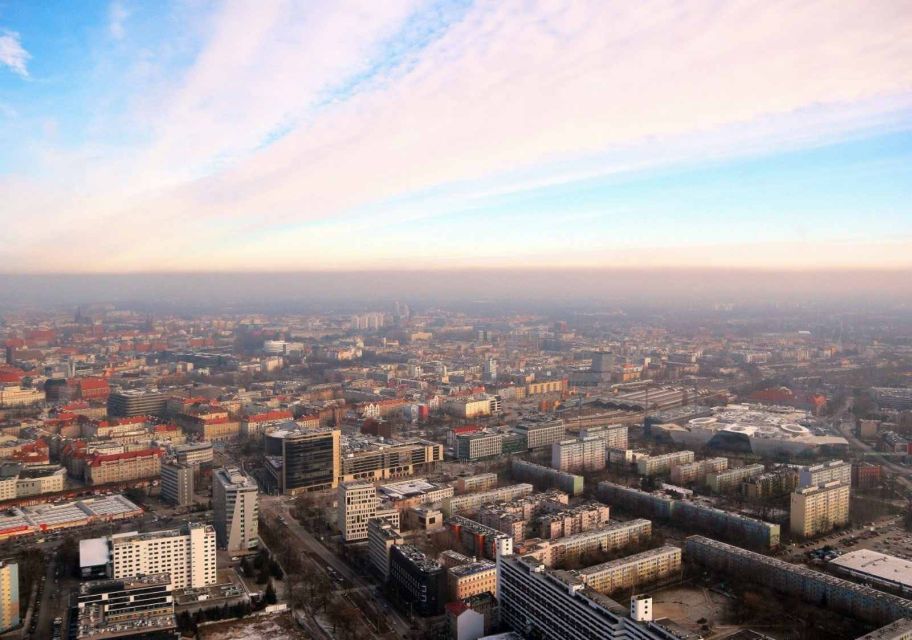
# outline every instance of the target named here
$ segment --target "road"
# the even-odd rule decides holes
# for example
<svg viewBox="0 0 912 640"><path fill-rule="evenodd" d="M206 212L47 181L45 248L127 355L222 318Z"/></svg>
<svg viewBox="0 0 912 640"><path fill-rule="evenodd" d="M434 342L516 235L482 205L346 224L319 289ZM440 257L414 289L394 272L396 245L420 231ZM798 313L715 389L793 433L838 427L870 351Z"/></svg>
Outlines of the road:
<svg viewBox="0 0 912 640"><path fill-rule="evenodd" d="M304 548L315 555L350 583L365 596L373 600L378 611L383 613L387 621L394 629L399 637L407 637L411 628L408 622L377 593L372 585L346 563L327 548L293 518L289 509L289 503L286 498L260 495L260 507L266 512L276 516L282 516L287 524L287 528L296 535Z"/></svg>

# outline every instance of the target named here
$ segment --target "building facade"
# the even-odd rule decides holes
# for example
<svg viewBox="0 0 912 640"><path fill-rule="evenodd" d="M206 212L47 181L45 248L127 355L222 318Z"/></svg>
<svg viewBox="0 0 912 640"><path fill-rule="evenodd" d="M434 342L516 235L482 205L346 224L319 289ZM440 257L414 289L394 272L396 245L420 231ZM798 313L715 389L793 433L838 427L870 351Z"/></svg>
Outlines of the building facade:
<svg viewBox="0 0 912 640"><path fill-rule="evenodd" d="M216 533L217 546L233 553L250 553L256 549L258 542L258 485L254 479L239 468L231 466L219 469L213 473L212 484L213 521Z"/></svg>
<svg viewBox="0 0 912 640"><path fill-rule="evenodd" d="M111 578L119 579L142 575L168 573L175 589L187 587L199 588L217 583L216 558L216 535L213 526L191 522L178 529L141 533L135 532L113 535L108 538L110 573Z"/></svg>
<svg viewBox="0 0 912 640"><path fill-rule="evenodd" d="M802 537L810 537L828 532L835 528L849 524L850 496L850 488L848 484L837 479L823 484L798 489L791 494L790 529L793 534Z"/></svg>
<svg viewBox="0 0 912 640"><path fill-rule="evenodd" d="M191 506L194 502L194 469L191 465L176 463L170 463L161 466L161 498L173 505L182 507Z"/></svg>

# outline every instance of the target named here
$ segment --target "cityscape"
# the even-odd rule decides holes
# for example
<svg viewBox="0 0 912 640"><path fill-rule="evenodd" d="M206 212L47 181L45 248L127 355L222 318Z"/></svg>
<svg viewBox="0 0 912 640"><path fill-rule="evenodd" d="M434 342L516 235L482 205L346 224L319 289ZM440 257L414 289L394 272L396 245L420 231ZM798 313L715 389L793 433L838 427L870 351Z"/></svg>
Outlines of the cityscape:
<svg viewBox="0 0 912 640"><path fill-rule="evenodd" d="M151 0L0 0L0 640L912 640L912 1L676 0L642 3L617 0Z"/></svg>

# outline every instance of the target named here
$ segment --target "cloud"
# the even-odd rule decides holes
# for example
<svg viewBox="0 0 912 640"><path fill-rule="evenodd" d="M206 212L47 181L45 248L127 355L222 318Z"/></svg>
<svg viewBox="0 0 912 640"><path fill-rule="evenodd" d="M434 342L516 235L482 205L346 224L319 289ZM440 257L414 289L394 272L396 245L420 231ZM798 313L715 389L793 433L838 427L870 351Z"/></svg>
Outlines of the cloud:
<svg viewBox="0 0 912 640"><path fill-rule="evenodd" d="M108 25L109 32L114 39L119 40L123 39L126 33L125 28L125 23L130 14L121 2L116 1L111 3L109 8Z"/></svg>
<svg viewBox="0 0 912 640"><path fill-rule="evenodd" d="M6 66L15 73L23 77L28 77L27 63L31 56L22 46L19 32L4 30L0 32L0 65Z"/></svg>
<svg viewBox="0 0 912 640"><path fill-rule="evenodd" d="M168 75L169 82L136 90L145 103L129 116L128 126L148 134L138 143L106 152L88 162L78 153L72 163L79 198L61 192L54 225L23 232L14 257L35 264L43 244L63 241L92 249L91 268L159 268L163 246L177 266L307 265L308 260L344 267L367 217L373 229L449 212L461 206L493 207L498 194L682 162L696 162L836 140L874 126L890 126L912 98L912 31L909 0L859 4L823 1L658 3L526 1L474 4L458 11L414 0L358 3L277 1L268 3L231 2L205 24L206 38L191 66ZM377 262L410 260L394 243L369 242L356 259ZM28 195L41 186L30 185L15 202L25 216L36 206ZM502 254L517 257L530 255L504 237ZM68 262L70 253L53 255L57 269L79 266ZM453 262L475 260L470 244ZM573 248L556 238L553 251L559 255Z"/></svg>

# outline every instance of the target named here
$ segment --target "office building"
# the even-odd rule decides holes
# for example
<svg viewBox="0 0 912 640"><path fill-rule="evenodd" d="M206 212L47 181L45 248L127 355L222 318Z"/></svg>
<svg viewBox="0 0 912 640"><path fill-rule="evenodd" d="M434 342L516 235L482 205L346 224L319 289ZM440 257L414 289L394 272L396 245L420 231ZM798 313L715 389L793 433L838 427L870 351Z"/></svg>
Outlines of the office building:
<svg viewBox="0 0 912 640"><path fill-rule="evenodd" d="M498 433L477 432L456 436L456 456L460 462L466 462L493 458L501 455L502 451L503 435Z"/></svg>
<svg viewBox="0 0 912 640"><path fill-rule="evenodd" d="M213 526L199 523L189 523L178 529L142 533L134 532L113 535L107 538L109 557L109 576L116 579L129 578L134 576L166 573L170 575L172 584L176 590L187 587L200 588L217 582L216 567L216 535Z"/></svg>
<svg viewBox="0 0 912 640"><path fill-rule="evenodd" d="M342 481L364 480L377 481L404 477L433 472L443 460L445 447L441 444L421 439L413 439L392 444L387 442L373 441L367 444L360 442L355 446L352 442L347 445L341 462L342 468Z"/></svg>
<svg viewBox="0 0 912 640"><path fill-rule="evenodd" d="M803 565L794 564L700 536L689 536L685 542L684 553L688 560L715 571L723 572L732 577L744 579L771 588L778 592L876 624L884 624L903 617L912 617L912 601L811 569Z"/></svg>
<svg viewBox="0 0 912 640"><path fill-rule="evenodd" d="M574 439L565 439L552 444L551 467L566 472L595 471L603 470L606 465L606 450L603 438L591 436Z"/></svg>
<svg viewBox="0 0 912 640"><path fill-rule="evenodd" d="M545 416L537 416L523 419L514 427L514 431L525 437L527 449L536 449L548 447L564 439L566 433L564 421L560 419L556 419Z"/></svg>
<svg viewBox="0 0 912 640"><path fill-rule="evenodd" d="M435 504L454 495L454 487L446 484L431 483L422 478L414 478L407 480L381 485L376 489L379 496L402 513L413 507L428 504Z"/></svg>
<svg viewBox="0 0 912 640"><path fill-rule="evenodd" d="M214 459L213 450L213 446L211 442L200 442L196 443L182 444L174 446L173 450L177 463L184 464L197 468L203 465L211 465Z"/></svg>
<svg viewBox="0 0 912 640"><path fill-rule="evenodd" d="M238 467L231 466L216 470L213 474L212 483L213 522L215 529L218 548L226 549L233 554L249 553L256 549L258 541L258 486L255 480Z"/></svg>
<svg viewBox="0 0 912 640"><path fill-rule="evenodd" d="M390 559L389 583L403 609L420 616L432 616L441 614L446 600L446 573L442 566L411 545L397 545L392 548Z"/></svg>
<svg viewBox="0 0 912 640"><path fill-rule="evenodd" d="M368 482L352 481L340 484L338 491L338 527L345 542L352 542L367 539L369 520L375 517L378 503L376 487Z"/></svg>
<svg viewBox="0 0 912 640"><path fill-rule="evenodd" d="M851 463L840 460L834 460L829 462L806 466L802 466L799 470L799 482L798 487L802 488L816 486L834 481L839 481L851 485L852 477L852 467Z"/></svg>
<svg viewBox="0 0 912 640"><path fill-rule="evenodd" d="M912 619L908 618L901 618L856 639L857 640L912 640Z"/></svg>
<svg viewBox="0 0 912 640"><path fill-rule="evenodd" d="M110 393L107 400L107 411L109 416L116 417L127 417L160 415L164 412L167 400L165 395L157 391L129 390L124 390Z"/></svg>
<svg viewBox="0 0 912 640"><path fill-rule="evenodd" d="M694 461L694 451L684 450L653 456L644 457L638 460L637 465L638 475L649 476L661 475L669 473L674 466L691 463Z"/></svg>
<svg viewBox="0 0 912 640"><path fill-rule="evenodd" d="M582 495L584 488L584 476L573 474L549 467L513 457L511 461L511 473L514 479L526 482L534 483L539 486L545 486L563 491L573 496Z"/></svg>
<svg viewBox="0 0 912 640"><path fill-rule="evenodd" d="M172 505L184 507L194 504L194 469L190 465L178 463L170 463L161 466L161 498Z"/></svg>
<svg viewBox="0 0 912 640"><path fill-rule="evenodd" d="M828 532L835 528L849 524L850 486L839 479L816 486L801 488L791 494L790 529L793 534L802 537L809 537Z"/></svg>
<svg viewBox="0 0 912 640"><path fill-rule="evenodd" d="M751 464L710 473L707 474L706 481L708 488L715 493L730 493L736 491L744 481L764 473L765 469L764 464Z"/></svg>
<svg viewBox="0 0 912 640"><path fill-rule="evenodd" d="M368 521L368 551L371 564L385 583L389 574L390 553L394 545L404 545L404 540L397 528L386 518L373 518Z"/></svg>
<svg viewBox="0 0 912 640"><path fill-rule="evenodd" d="M577 573L581 580L589 587L602 593L609 594L621 589L629 589L656 583L680 574L682 566L681 548L667 545L658 548L580 569Z"/></svg>
<svg viewBox="0 0 912 640"><path fill-rule="evenodd" d="M165 573L118 579L94 580L80 584L72 599L72 628L76 629L75 639L96 638L140 639L165 637L168 631L172 637L176 626L175 609L170 576Z"/></svg>
<svg viewBox="0 0 912 640"><path fill-rule="evenodd" d="M265 435L266 469L273 477L279 490L284 494L293 495L300 493L336 488L341 474L341 443L339 430L311 429L302 429L292 424L292 428L282 428Z"/></svg>
<svg viewBox="0 0 912 640"><path fill-rule="evenodd" d="M20 617L19 571L17 562L10 559L0 560L0 633L20 625Z"/></svg>

